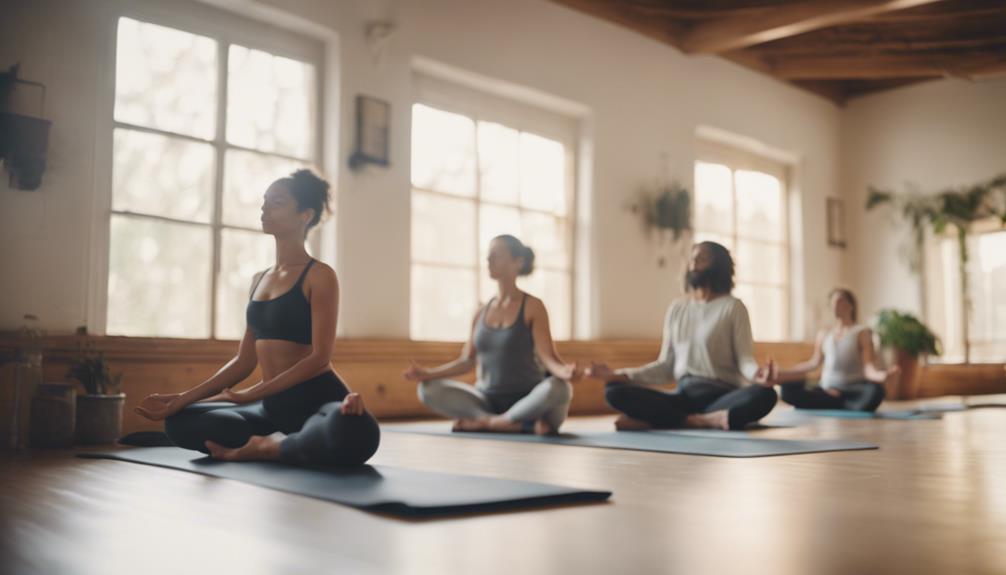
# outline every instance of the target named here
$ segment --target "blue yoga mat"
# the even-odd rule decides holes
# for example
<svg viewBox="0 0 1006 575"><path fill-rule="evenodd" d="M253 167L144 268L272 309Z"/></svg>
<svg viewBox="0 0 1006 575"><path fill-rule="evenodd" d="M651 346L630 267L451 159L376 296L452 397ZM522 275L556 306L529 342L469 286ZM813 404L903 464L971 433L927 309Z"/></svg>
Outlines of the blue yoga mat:
<svg viewBox="0 0 1006 575"><path fill-rule="evenodd" d="M173 447L148 447L109 452L79 453L81 458L108 459L155 466L237 481L277 490L339 503L368 511L403 516L421 517L507 510L568 503L605 501L612 495L610 491L592 491L541 483L487 477L431 472L379 465L347 469L329 469L297 467L271 462L227 462L217 461L192 451Z"/></svg>
<svg viewBox="0 0 1006 575"><path fill-rule="evenodd" d="M643 451L738 458L775 456L837 451L878 449L877 445L862 442L828 439L795 440L791 439L773 439L754 437L744 432L710 430L594 432L563 433L557 436L539 436L531 434L492 433L478 432L451 432L449 422L424 422L420 423L383 426L382 430L392 432L517 442Z"/></svg>
<svg viewBox="0 0 1006 575"><path fill-rule="evenodd" d="M824 410L796 409L791 412L799 416L840 418L847 419L886 419L909 420L923 420L942 419L942 414L938 412L921 410L898 410L871 412L844 410Z"/></svg>

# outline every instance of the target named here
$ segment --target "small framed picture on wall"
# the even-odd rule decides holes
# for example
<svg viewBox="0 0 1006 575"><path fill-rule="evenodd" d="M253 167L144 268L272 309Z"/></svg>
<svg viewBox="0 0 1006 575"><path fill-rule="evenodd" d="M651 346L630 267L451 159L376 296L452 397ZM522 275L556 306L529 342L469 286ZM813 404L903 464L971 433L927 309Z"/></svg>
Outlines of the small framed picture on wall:
<svg viewBox="0 0 1006 575"><path fill-rule="evenodd" d="M844 210L844 201L838 198L827 198L827 208L826 212L827 222L827 240L829 246L840 248L845 248L847 244L846 237Z"/></svg>
<svg viewBox="0 0 1006 575"><path fill-rule="evenodd" d="M366 164L374 164L382 166L389 166L390 114L390 104L386 101L360 94L356 98L356 136L355 149L349 160L350 167L356 169Z"/></svg>

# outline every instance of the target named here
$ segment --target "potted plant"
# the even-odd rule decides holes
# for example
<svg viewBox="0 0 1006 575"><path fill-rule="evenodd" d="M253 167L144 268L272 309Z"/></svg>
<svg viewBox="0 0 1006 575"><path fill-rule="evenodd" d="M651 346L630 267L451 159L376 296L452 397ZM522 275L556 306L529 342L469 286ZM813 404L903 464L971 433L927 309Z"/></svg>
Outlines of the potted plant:
<svg viewBox="0 0 1006 575"><path fill-rule="evenodd" d="M889 309L880 311L876 320L875 331L879 338L881 346L893 351L894 363L900 368L900 376L890 384L892 388L887 390L890 398L897 399L911 398L916 396L918 391L920 357L927 355L939 355L941 346L939 338L924 324L911 314Z"/></svg>
<svg viewBox="0 0 1006 575"><path fill-rule="evenodd" d="M86 445L114 443L120 437L125 396L121 391L121 374L111 374L104 354L83 354L70 368L67 376L80 382L85 390L85 394L76 396L76 444Z"/></svg>

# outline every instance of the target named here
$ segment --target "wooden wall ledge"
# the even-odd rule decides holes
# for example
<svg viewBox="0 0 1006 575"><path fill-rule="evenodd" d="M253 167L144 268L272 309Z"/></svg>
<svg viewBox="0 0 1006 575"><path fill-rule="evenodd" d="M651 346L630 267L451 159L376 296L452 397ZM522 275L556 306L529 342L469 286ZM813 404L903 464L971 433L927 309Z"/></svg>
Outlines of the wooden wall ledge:
<svg viewBox="0 0 1006 575"><path fill-rule="evenodd" d="M44 378L47 382L66 381L66 373L82 346L104 353L114 371L123 373L123 384L127 399L123 432L160 428L159 424L142 419L131 410L146 394L178 392L193 386L213 374L236 352L236 341L56 335L43 338ZM339 339L333 357L335 368L353 390L362 394L371 410L381 419L433 416L418 400L415 385L402 379L401 374L411 359L428 366L443 363L457 357L462 344L391 339ZM924 368L919 389L919 396L1006 393L1006 371L1001 363L965 366L931 365ZM659 353L660 342L655 340L558 341L557 347L566 360L603 361L615 368L640 365L653 361ZM10 417L16 367L10 360L24 343L15 333L0 334L0 357L7 362L0 367L0 425ZM804 361L812 355L813 344L805 342L755 342L755 355L761 362L771 357L784 366ZM576 385L571 414L592 414L609 412L603 397L604 382L587 380ZM240 385L245 386L259 379L257 372ZM471 382L475 374L470 374L463 380Z"/></svg>

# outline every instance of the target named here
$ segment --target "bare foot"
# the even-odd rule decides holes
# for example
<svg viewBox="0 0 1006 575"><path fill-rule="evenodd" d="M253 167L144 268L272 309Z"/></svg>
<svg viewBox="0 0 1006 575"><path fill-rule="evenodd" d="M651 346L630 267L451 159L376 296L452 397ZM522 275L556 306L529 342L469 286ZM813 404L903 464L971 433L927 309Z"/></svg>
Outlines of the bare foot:
<svg viewBox="0 0 1006 575"><path fill-rule="evenodd" d="M534 433L541 436L558 435L558 429L554 428L549 424L543 420L536 420L534 426Z"/></svg>
<svg viewBox="0 0 1006 575"><path fill-rule="evenodd" d="M650 424L644 421L631 418L625 415L621 415L614 421L616 430L623 431L638 431L647 430L653 428Z"/></svg>
<svg viewBox="0 0 1006 575"><path fill-rule="evenodd" d="M366 410L362 396L355 392L347 395L342 401L340 413L347 415L363 415Z"/></svg>
<svg viewBox="0 0 1006 575"><path fill-rule="evenodd" d="M459 419L453 424L452 431L456 432L463 431L489 431L489 417L484 418L469 418Z"/></svg>
<svg viewBox="0 0 1006 575"><path fill-rule="evenodd" d="M520 433L523 429L523 424L520 422L514 422L502 415L492 417L488 420L489 430L494 432L509 433Z"/></svg>
<svg viewBox="0 0 1006 575"><path fill-rule="evenodd" d="M213 459L227 461L274 460L280 460L280 444L286 436L280 431L267 436L252 436L245 445L235 448L229 448L211 441L205 441L206 447L210 450L210 454Z"/></svg>
<svg viewBox="0 0 1006 575"><path fill-rule="evenodd" d="M727 410L721 410L710 413L692 414L687 416L685 422L685 427L693 428L716 429L729 430L729 419Z"/></svg>

